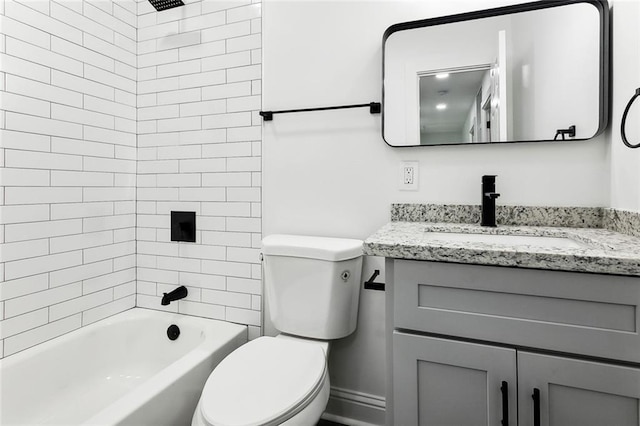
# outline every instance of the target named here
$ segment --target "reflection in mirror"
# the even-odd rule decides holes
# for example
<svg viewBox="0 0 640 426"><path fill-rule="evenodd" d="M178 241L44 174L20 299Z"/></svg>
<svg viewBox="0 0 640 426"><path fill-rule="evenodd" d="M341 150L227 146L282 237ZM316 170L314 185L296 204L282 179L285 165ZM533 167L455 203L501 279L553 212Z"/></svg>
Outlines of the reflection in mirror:
<svg viewBox="0 0 640 426"><path fill-rule="evenodd" d="M420 75L419 86L420 130L420 145L489 142L501 139L499 116L500 95L497 91L498 84L494 81L497 75L494 69L489 64L470 69L452 69L424 75ZM506 133L502 136L506 138Z"/></svg>
<svg viewBox="0 0 640 426"><path fill-rule="evenodd" d="M588 139L602 132L606 126L607 107L606 102L608 6L604 0L566 0L557 2L540 2L394 25L384 34L383 137L392 146L430 145L524 141L548 141L560 134L565 139ZM575 125L575 133L567 131Z"/></svg>

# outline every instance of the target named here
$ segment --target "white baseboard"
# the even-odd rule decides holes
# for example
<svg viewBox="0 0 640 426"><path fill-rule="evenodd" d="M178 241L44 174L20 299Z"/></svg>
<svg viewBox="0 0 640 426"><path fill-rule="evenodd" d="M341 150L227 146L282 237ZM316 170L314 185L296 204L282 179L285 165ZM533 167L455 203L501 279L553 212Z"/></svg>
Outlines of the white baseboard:
<svg viewBox="0 0 640 426"><path fill-rule="evenodd" d="M385 424L385 398L380 396L365 393L342 388L332 387L329 400L326 411L322 416L323 419L340 423L350 426L379 426Z"/></svg>

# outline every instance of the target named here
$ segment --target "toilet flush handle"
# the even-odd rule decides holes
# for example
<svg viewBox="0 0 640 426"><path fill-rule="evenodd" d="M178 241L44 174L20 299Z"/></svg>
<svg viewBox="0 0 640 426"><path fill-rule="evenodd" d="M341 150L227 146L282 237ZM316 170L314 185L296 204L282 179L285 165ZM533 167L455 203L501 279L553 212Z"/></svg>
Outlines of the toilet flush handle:
<svg viewBox="0 0 640 426"><path fill-rule="evenodd" d="M342 280L346 282L348 281L351 275L350 271L346 270L342 272L341 275L340 274Z"/></svg>

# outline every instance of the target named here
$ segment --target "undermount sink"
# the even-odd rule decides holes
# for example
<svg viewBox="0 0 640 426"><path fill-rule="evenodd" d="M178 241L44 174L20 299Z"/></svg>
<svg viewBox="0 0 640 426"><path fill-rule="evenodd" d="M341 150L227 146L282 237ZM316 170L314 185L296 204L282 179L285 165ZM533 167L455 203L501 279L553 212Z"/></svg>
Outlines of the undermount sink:
<svg viewBox="0 0 640 426"><path fill-rule="evenodd" d="M522 245L549 248L581 248L585 246L569 238L561 237L535 236L515 235L493 234L485 234L442 232L426 232L424 235L427 240L450 242L474 242L503 245L518 246Z"/></svg>

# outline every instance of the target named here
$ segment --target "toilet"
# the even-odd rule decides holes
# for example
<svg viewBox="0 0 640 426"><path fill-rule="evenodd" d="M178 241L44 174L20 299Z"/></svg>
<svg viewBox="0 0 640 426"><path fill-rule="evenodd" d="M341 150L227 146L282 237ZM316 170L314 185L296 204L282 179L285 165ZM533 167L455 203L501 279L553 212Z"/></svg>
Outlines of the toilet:
<svg viewBox="0 0 640 426"><path fill-rule="evenodd" d="M362 264L362 240L289 235L271 235L263 239L264 286L273 325L282 333L275 337L261 337L251 341L232 352L216 367L207 380L192 419L192 426L260 426L283 425L314 426L325 409L329 396L330 386L327 362L330 340L342 338L352 333L356 329Z"/></svg>

